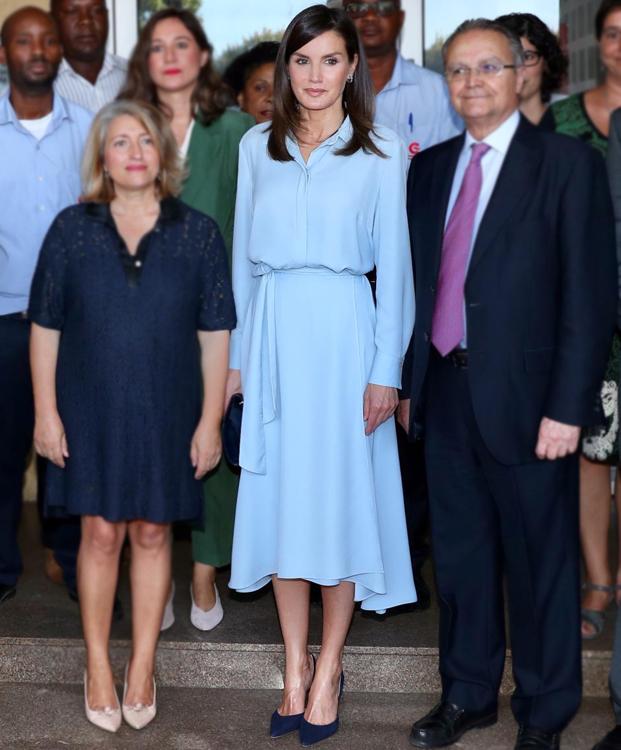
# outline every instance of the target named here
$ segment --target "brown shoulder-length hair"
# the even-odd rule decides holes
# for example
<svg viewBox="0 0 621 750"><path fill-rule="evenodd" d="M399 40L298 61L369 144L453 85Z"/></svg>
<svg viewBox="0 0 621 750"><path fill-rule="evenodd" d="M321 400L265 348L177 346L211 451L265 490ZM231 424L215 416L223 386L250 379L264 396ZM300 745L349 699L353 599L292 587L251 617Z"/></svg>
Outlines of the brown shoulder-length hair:
<svg viewBox="0 0 621 750"><path fill-rule="evenodd" d="M150 77L148 63L155 26L161 21L171 18L179 20L192 36L201 50L208 52L208 60L201 69L195 89L192 96L192 107L203 124L209 125L219 118L227 108L230 100L230 92L213 67L213 49L199 20L191 11L184 9L166 8L152 15L141 31L129 61L127 81L118 98L146 101L159 108L170 116L168 109L158 98L156 88Z"/></svg>
<svg viewBox="0 0 621 750"><path fill-rule="evenodd" d="M358 63L352 82L347 82L343 96L343 106L351 121L353 132L351 139L337 154L347 156L361 150L381 156L385 156L373 140L372 135L378 138L373 129L374 105L374 93L363 49L354 23L342 10L317 4L303 10L294 17L285 31L276 60L273 101L273 115L268 143L268 150L271 157L279 161L289 161L293 159L286 146L286 136L293 137L300 124L300 115L298 103L293 93L288 74L288 67L291 56L302 47L322 34L331 31L336 32L344 41L349 62L358 56Z"/></svg>
<svg viewBox="0 0 621 750"><path fill-rule="evenodd" d="M81 168L83 191L82 200L86 202L109 203L115 198L114 182L106 175L104 167L105 148L111 124L119 117L125 115L132 117L138 121L152 137L160 158L160 169L157 181L158 196L160 200L180 194L185 175L183 163L179 155L178 147L167 119L161 111L149 104L126 100L117 100L102 108L92 123L86 143Z"/></svg>

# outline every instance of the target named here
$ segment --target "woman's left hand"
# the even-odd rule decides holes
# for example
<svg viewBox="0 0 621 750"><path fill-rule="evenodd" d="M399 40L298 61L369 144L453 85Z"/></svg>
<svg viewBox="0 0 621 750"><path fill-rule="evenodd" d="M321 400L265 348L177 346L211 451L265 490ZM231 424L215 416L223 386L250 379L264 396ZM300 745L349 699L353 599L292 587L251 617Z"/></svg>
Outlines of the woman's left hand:
<svg viewBox="0 0 621 750"><path fill-rule="evenodd" d="M192 438L190 455L192 465L196 470L194 475L196 479L201 479L211 470L216 467L221 458L222 452L222 446L220 429L211 425L206 420L201 419Z"/></svg>
<svg viewBox="0 0 621 750"><path fill-rule="evenodd" d="M376 429L376 428L387 420L393 415L399 403L398 395L396 388L369 383L364 393L363 415L366 423L365 434L370 436Z"/></svg>

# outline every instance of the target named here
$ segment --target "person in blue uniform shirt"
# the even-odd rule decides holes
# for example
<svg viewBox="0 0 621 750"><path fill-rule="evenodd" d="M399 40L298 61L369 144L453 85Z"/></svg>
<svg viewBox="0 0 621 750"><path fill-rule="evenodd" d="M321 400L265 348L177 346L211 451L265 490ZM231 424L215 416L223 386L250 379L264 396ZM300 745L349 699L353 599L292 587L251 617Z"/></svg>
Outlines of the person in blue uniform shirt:
<svg viewBox="0 0 621 750"><path fill-rule="evenodd" d="M343 0L343 8L354 22L360 35L376 94L376 106L375 121L390 128L399 134L407 148L410 159L420 151L455 136L463 130L463 124L451 105L445 82L440 74L425 69L402 56L398 49L398 40L406 17L399 0L373 0L369 2L359 2L355 0Z"/></svg>
<svg viewBox="0 0 621 750"><path fill-rule="evenodd" d="M397 44L406 17L399 0L374 0L370 2L343 1L343 7L358 29L376 93L375 122L390 128L399 134L405 145L410 160L422 150L453 137L463 130L462 122L451 105L446 84L443 77L418 65L400 55ZM427 609L430 603L429 590L421 572L428 555L428 503L422 439L410 444L402 430L397 429L410 550L418 597L414 609Z"/></svg>
<svg viewBox="0 0 621 750"><path fill-rule="evenodd" d="M17 535L21 512L23 475L33 436L33 410L28 353L29 323L25 313L28 307L30 285L42 241L54 217L60 210L77 201L80 195L80 159L92 118L91 113L53 93L53 84L63 55L56 23L48 14L35 8L23 8L7 18L2 28L0 62L8 67L10 88L0 100L0 152L3 158L0 173L0 365L0 543L0 603L13 597L22 568ZM70 594L75 595L76 526L62 521L44 520L43 525L43 543L54 550Z"/></svg>

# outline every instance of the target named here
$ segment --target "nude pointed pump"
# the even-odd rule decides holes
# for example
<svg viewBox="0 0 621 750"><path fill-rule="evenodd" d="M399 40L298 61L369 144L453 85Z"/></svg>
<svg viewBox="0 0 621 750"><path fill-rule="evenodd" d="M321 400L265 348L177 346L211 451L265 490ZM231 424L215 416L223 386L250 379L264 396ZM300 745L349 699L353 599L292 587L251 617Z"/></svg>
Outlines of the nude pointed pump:
<svg viewBox="0 0 621 750"><path fill-rule="evenodd" d="M85 669L84 674L84 699L85 713L88 721L99 728L112 733L117 732L121 724L121 709L115 690L116 707L105 707L101 709L94 710L90 708L88 703L87 682L87 673Z"/></svg>
<svg viewBox="0 0 621 750"><path fill-rule="evenodd" d="M144 729L155 717L157 712L156 695L156 685L154 677L153 679L153 702L149 705L140 704L128 705L125 703L128 686L127 680L129 665L128 663L125 670L122 711L123 717L128 725L137 730Z"/></svg>

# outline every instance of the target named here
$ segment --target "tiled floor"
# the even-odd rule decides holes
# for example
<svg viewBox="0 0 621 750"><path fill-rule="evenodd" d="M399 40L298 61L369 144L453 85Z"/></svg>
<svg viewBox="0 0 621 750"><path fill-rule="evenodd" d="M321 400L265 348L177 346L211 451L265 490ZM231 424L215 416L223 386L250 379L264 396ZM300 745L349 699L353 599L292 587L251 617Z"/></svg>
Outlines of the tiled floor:
<svg viewBox="0 0 621 750"><path fill-rule="evenodd" d="M158 715L149 727L138 733L124 724L116 735L110 735L88 724L83 714L81 690L78 686L5 685L0 685L0 747L4 750L29 750L34 748L48 750L113 750L153 748L160 750L265 750L277 747L267 736L269 717L279 699L274 691L211 690L171 688L158 691ZM392 695L346 693L340 710L341 728L337 734L319 747L329 750L406 750L412 721L425 713L435 702L435 696L402 694ZM584 703L581 713L563 735L562 750L590 750L597 739L609 731L611 719L606 701L592 699ZM516 729L506 700L502 702L499 723L488 729L468 733L454 747L458 750L512 750ZM292 750L300 747L296 733L277 740L278 750Z"/></svg>

